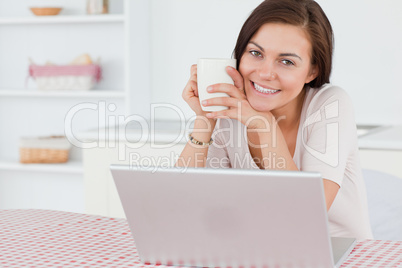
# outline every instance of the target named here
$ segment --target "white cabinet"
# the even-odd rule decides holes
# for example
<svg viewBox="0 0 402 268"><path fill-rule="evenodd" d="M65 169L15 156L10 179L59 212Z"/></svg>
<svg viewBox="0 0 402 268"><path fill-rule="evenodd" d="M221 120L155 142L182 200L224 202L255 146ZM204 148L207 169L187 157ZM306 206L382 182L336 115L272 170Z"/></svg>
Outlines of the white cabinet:
<svg viewBox="0 0 402 268"><path fill-rule="evenodd" d="M402 150L380 149L360 149L360 153L362 168L376 170L391 174L398 177L402 179Z"/></svg>
<svg viewBox="0 0 402 268"><path fill-rule="evenodd" d="M402 125L398 126L388 126L377 129L360 138L359 141L360 153L362 168L377 170L394 175L402 179Z"/></svg>
<svg viewBox="0 0 402 268"><path fill-rule="evenodd" d="M185 145L182 141L166 148L153 148L152 144L148 142L140 148L125 148L124 157L119 157L120 152L118 147L111 147L88 149L84 150L83 156L84 162L85 199L85 213L100 215L111 217L117 217L126 218L112 177L110 171L110 164L134 165L151 166L173 166Z"/></svg>
<svg viewBox="0 0 402 268"><path fill-rule="evenodd" d="M149 104L149 72L145 67L150 56L147 50L149 40L146 34L148 27L148 1L110 0L112 14L98 15L85 15L86 0L70 0L52 4L61 4L64 8L60 15L49 17L37 17L31 14L28 8L29 1L16 1L0 3L0 161L0 208L49 208L80 212L84 211L82 152L80 148L73 147L68 164L19 164L18 145L20 136L31 136L63 135L67 127L74 135L92 128L96 129L117 123L113 119L127 116L132 113L141 114ZM36 64L43 64L48 60L58 64L66 64L82 53L88 53L95 61L99 56L104 78L92 91L41 92L35 89L35 83L28 79L28 58L32 58ZM42 201L36 202L39 196ZM32 186L25 189L28 184Z"/></svg>

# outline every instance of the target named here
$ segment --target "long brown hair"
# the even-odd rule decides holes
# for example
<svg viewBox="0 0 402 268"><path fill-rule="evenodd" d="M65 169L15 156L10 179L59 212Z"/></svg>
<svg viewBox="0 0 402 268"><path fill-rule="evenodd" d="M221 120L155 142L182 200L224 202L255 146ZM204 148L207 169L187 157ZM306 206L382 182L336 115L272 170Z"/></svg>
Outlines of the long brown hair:
<svg viewBox="0 0 402 268"><path fill-rule="evenodd" d="M318 72L318 76L307 85L314 88L321 87L324 83L329 83L332 66L332 60L334 36L330 22L322 9L314 0L265 0L253 11L244 24L239 34L234 51L234 55L237 60L237 68L239 68L241 58L250 40L259 29L263 25L267 23L283 23L301 27L308 33L312 47L312 64L317 66Z"/></svg>

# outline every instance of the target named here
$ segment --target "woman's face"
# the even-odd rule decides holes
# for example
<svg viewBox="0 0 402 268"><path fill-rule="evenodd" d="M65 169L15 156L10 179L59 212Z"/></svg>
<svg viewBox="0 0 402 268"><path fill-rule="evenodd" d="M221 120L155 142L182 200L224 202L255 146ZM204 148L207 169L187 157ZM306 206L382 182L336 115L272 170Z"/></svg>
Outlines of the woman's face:
<svg viewBox="0 0 402 268"><path fill-rule="evenodd" d="M277 112L283 111L293 105L297 105L301 98L297 98L301 92L305 83L312 81L317 75L317 69L311 65L311 55L312 47L306 32L299 27L287 24L273 23L267 23L262 26L250 40L240 61L239 70L244 79L245 91L248 100L251 106L256 110L262 112L266 111Z"/></svg>

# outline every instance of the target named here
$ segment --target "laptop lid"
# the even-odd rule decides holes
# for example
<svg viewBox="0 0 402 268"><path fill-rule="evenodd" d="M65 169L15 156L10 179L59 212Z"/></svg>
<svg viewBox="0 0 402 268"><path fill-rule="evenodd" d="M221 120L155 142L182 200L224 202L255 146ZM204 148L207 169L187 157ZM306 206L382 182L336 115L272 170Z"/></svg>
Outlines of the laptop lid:
<svg viewBox="0 0 402 268"><path fill-rule="evenodd" d="M181 265L212 267L248 267L252 266L259 267L267 266L272 267L333 267L334 263L327 223L327 215L322 180L319 173L283 171L191 168L165 168L112 165L111 170L141 261L156 264Z"/></svg>

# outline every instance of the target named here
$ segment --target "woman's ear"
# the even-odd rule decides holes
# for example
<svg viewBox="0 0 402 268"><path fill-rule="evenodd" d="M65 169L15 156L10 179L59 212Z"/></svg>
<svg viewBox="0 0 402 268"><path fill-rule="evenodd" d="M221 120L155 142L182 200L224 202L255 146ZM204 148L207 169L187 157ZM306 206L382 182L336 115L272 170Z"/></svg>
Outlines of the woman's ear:
<svg viewBox="0 0 402 268"><path fill-rule="evenodd" d="M314 80L318 75L318 69L317 65L312 65L310 69L310 72L306 79L305 83L307 84Z"/></svg>

